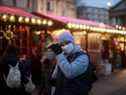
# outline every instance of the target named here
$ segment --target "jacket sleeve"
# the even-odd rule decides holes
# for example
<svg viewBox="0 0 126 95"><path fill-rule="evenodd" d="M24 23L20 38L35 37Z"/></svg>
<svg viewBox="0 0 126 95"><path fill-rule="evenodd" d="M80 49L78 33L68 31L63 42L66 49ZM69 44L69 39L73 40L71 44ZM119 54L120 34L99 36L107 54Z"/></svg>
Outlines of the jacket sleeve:
<svg viewBox="0 0 126 95"><path fill-rule="evenodd" d="M58 69L57 65L56 65L54 70L52 74L52 78L56 78L57 77Z"/></svg>
<svg viewBox="0 0 126 95"><path fill-rule="evenodd" d="M65 54L60 54L56 56L57 61L58 65L63 73L64 73L65 77L70 78L70 79L78 76L79 75L80 75L86 71L89 63L89 60L87 55L81 55L76 58L72 63L69 63L69 62L65 56L63 55Z"/></svg>

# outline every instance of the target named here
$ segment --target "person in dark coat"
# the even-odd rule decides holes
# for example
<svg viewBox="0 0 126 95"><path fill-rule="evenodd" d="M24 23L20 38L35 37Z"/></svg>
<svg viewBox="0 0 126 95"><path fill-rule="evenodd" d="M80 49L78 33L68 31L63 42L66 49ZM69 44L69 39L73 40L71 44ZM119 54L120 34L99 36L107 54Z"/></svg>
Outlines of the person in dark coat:
<svg viewBox="0 0 126 95"><path fill-rule="evenodd" d="M18 88L11 88L6 85L6 91L7 93L3 95L31 95L25 91L24 83L25 85L28 81L29 80L25 78L24 80L24 73L23 75L24 70L23 72L22 69L23 65L21 64L20 64L18 56L19 54L19 50L13 45L9 45L7 49L6 54L3 60L3 62L5 66L4 73L5 79L5 81L7 77L10 69L10 66L8 65L15 66L17 65L17 62L19 62L19 69L21 73L21 86Z"/></svg>
<svg viewBox="0 0 126 95"><path fill-rule="evenodd" d="M41 67L41 61L40 63L41 55L41 51L40 53L37 47L34 47L32 50L32 54L30 58L32 63L31 68L32 80L36 87L37 93L37 95L41 95L41 87L42 83L40 82L42 81L41 78L41 72L42 74Z"/></svg>

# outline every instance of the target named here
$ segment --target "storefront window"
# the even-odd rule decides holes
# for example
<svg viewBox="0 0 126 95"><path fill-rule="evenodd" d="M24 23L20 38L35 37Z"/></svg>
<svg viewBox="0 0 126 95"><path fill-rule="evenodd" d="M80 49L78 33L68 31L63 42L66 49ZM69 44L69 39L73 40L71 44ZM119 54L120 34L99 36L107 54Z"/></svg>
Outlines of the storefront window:
<svg viewBox="0 0 126 95"><path fill-rule="evenodd" d="M53 11L53 1L52 0L48 0L47 3L47 11Z"/></svg>

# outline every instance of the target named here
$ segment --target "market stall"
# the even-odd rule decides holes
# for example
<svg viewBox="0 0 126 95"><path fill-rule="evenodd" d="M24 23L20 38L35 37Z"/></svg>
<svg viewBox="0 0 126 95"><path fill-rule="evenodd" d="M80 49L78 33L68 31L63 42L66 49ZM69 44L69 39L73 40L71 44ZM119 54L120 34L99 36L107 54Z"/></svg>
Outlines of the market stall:
<svg viewBox="0 0 126 95"><path fill-rule="evenodd" d="M0 6L0 55L2 55L5 51L9 43L10 44L14 44L18 49L19 47L20 53L23 53L29 55L31 53L31 49L35 42L36 39L37 41L37 38L34 38L34 34L36 34L37 36L39 30L46 30L46 29L51 27L52 25L53 27L53 21L50 19L42 19L24 10L20 8L4 6Z"/></svg>
<svg viewBox="0 0 126 95"><path fill-rule="evenodd" d="M110 47L112 46L111 42L114 38L112 37L116 37L112 35L117 35L121 37L124 37L126 33L126 29L123 27L119 29L116 29L116 27L104 24L105 23L100 23L92 21L79 19L71 18L69 17L57 16L53 14L49 14L37 13L34 12L34 14L38 15L42 15L40 16L42 17L54 20L60 22L60 24L56 27L61 26L60 28L62 29L66 29L70 30L73 34L75 38L75 42L76 44L80 44L84 50L86 50L91 56L92 62L95 63L101 63L101 60L98 59L101 59L102 47L109 47L107 51L109 52L110 51ZM125 44L123 43L121 43L123 41L119 41L120 43L120 48L124 50ZM108 44L103 44L105 43L110 43ZM109 46L104 46L107 45Z"/></svg>

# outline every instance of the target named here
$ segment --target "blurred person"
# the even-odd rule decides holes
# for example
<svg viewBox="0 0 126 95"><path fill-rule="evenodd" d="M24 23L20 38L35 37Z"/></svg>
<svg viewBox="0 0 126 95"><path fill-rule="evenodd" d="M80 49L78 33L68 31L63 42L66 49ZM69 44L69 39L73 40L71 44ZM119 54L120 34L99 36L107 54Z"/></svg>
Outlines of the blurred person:
<svg viewBox="0 0 126 95"><path fill-rule="evenodd" d="M5 65L4 74L5 77L4 78L6 85L6 91L4 95L31 95L25 91L25 86L24 86L28 81L28 80L25 76L26 74L28 72L24 71L23 69L25 66L19 62L20 60L18 56L19 56L19 49L15 46L12 44L10 44L7 49L6 54L3 59L3 64ZM18 70L19 70L21 74L21 78L19 79L21 79L21 83L19 87L9 87L7 84L7 79L9 75L10 71L12 67L15 68L15 66L18 66ZM24 72L25 72L26 72L25 74Z"/></svg>
<svg viewBox="0 0 126 95"><path fill-rule="evenodd" d="M122 68L122 59L120 50L117 50L117 52L115 60L116 68L118 69Z"/></svg>
<svg viewBox="0 0 126 95"><path fill-rule="evenodd" d="M54 36L58 42L59 43L55 43L49 46L48 48L54 52L57 63L51 77L50 82L52 84L53 88L52 95L90 95L88 94L91 89L92 85L92 81L93 83L91 76L90 60L88 55L86 54L88 53L83 52L80 46L79 46L74 43L74 39L72 35L69 31L64 31L60 33L59 34Z"/></svg>
<svg viewBox="0 0 126 95"><path fill-rule="evenodd" d="M56 61L55 63L56 60L55 59L55 54L50 50L46 50L48 51L45 51L41 59L42 69L42 83L43 87L42 91L43 95L50 95L51 90L51 86L49 80L51 76L53 70L55 66Z"/></svg>
<svg viewBox="0 0 126 95"><path fill-rule="evenodd" d="M37 47L33 47L32 52L32 54L30 58L32 63L31 68L32 80L33 82L36 86L36 93L37 95L41 95L41 85L42 87L41 79L41 75L42 73L41 68L42 70L41 65L41 61L40 63L41 55L40 56L41 52L40 53Z"/></svg>

